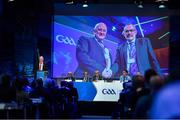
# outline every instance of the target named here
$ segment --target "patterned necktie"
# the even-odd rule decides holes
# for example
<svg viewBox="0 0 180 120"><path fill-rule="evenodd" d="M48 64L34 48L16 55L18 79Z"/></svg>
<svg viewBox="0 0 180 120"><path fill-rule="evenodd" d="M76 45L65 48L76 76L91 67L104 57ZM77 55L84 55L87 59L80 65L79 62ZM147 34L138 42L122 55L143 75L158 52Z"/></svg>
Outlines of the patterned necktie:
<svg viewBox="0 0 180 120"><path fill-rule="evenodd" d="M129 71L132 76L136 74L138 71L138 69L136 59L136 52L135 43L134 45L132 41L130 44L129 42L130 47L129 52L129 57L130 59L134 59L136 61L134 63L130 63L130 67Z"/></svg>

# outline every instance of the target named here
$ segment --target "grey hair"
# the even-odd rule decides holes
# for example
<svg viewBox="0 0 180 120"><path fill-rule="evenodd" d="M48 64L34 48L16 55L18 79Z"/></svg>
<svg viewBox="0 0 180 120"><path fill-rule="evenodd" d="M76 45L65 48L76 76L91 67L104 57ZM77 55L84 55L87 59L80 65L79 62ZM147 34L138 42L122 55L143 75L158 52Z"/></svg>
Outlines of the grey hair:
<svg viewBox="0 0 180 120"><path fill-rule="evenodd" d="M104 24L107 28L107 25L105 23L101 22L100 22L96 24L93 30L96 30L99 25L102 24Z"/></svg>
<svg viewBox="0 0 180 120"><path fill-rule="evenodd" d="M132 25L135 29L137 32L137 30L134 24L130 23L129 23L125 25L122 32L122 35L124 35L125 29L128 25Z"/></svg>

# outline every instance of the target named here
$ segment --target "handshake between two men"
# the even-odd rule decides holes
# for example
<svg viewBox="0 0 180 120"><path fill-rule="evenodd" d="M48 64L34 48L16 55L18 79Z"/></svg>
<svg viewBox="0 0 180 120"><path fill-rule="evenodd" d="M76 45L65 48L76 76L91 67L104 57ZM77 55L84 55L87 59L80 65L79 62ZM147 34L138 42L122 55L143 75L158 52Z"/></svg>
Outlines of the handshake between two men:
<svg viewBox="0 0 180 120"><path fill-rule="evenodd" d="M112 74L112 70L110 69L105 68L102 73L103 78L111 78Z"/></svg>

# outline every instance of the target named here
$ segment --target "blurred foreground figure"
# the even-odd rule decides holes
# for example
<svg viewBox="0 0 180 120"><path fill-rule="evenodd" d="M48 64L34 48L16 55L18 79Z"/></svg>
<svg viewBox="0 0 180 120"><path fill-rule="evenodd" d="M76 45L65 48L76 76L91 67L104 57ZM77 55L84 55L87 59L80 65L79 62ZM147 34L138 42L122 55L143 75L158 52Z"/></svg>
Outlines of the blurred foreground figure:
<svg viewBox="0 0 180 120"><path fill-rule="evenodd" d="M180 82L178 81L174 83L172 83L166 86L159 92L155 98L153 103L152 106L150 114L150 117L153 119L180 119L180 91L179 93L180 89Z"/></svg>

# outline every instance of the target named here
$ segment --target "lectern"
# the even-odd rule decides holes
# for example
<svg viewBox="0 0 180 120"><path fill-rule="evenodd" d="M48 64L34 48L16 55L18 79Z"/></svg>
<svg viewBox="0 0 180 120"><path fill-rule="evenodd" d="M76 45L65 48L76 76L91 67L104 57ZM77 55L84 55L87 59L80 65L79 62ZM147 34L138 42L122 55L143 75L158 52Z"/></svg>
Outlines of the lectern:
<svg viewBox="0 0 180 120"><path fill-rule="evenodd" d="M47 79L48 71L37 71L36 75L36 79L42 78L43 82L45 82L43 81Z"/></svg>

